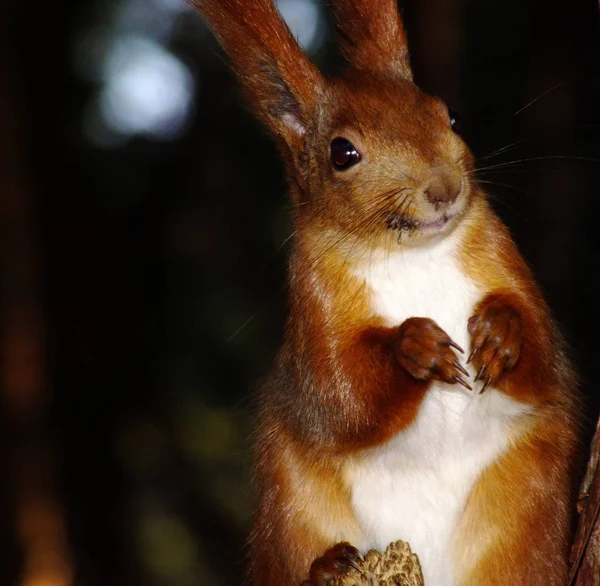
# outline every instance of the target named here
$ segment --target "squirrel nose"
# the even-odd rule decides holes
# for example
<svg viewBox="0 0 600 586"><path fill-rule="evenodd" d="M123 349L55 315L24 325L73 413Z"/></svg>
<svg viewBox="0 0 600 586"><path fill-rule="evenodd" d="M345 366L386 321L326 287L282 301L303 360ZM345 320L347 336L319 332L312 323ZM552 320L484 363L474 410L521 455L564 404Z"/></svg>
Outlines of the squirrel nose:
<svg viewBox="0 0 600 586"><path fill-rule="evenodd" d="M457 199L461 189L461 185L460 178L454 176L445 170L439 171L432 177L427 186L424 190L424 194L426 198L434 207L437 210L448 207Z"/></svg>

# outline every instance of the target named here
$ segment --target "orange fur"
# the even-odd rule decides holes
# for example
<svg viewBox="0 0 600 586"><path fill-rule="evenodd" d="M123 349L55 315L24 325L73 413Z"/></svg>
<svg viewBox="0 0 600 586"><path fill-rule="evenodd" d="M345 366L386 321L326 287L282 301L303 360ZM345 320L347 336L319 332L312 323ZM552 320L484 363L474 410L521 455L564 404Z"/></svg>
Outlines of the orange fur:
<svg viewBox="0 0 600 586"><path fill-rule="evenodd" d="M297 441L289 436L278 424L267 426L271 441L262 441L259 449L257 469L257 486L260 497L251 542L249 577L251 584L299 584L307 576L310 565L325 549L345 535L350 541L361 535L351 510L349 490L344 485L339 468L334 460L327 457L317 458L311 453L299 448Z"/></svg>
<svg viewBox="0 0 600 586"><path fill-rule="evenodd" d="M462 570L457 581L458 586L503 586L507 584L517 584L531 586L564 586L567 582L572 507L575 494L572 480L577 474L577 459L573 457L577 447L573 421L564 405L548 405L529 423L530 429L517 443L482 476L472 493L457 533L455 544L458 565Z"/></svg>

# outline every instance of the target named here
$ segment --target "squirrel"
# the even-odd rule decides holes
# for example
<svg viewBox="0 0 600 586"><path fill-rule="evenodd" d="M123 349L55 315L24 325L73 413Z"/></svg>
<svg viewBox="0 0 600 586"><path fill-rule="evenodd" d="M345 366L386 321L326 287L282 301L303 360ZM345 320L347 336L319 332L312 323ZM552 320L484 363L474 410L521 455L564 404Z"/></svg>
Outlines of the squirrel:
<svg viewBox="0 0 600 586"><path fill-rule="evenodd" d="M505 226L491 208L474 175L475 161L444 102L420 90L413 82L406 37L396 0L332 0L342 53L349 65L340 76L325 77L302 51L271 0L189 0L204 16L226 52L255 112L277 142L285 167L293 208L294 235L289 264L289 313L283 345L261 394L255 474L258 499L250 544L249 584L257 586L307 585L322 586L346 571L371 547L382 551L392 542L404 539L419 556L426 586L566 585L579 434L577 380L539 288Z"/></svg>

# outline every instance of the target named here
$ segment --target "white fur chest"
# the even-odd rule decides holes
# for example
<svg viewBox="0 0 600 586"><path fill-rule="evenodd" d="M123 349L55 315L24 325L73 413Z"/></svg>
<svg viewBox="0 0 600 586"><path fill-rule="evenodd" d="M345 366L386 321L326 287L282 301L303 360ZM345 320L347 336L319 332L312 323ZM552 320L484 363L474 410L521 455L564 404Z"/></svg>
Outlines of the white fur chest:
<svg viewBox="0 0 600 586"><path fill-rule="evenodd" d="M347 469L346 478L351 489L354 510L362 530L365 542L356 545L365 551L371 548L382 550L397 539L407 540L420 559L427 586L449 586L453 585L452 536L473 485L482 471L506 449L512 432L511 421L527 408L490 388L484 395L469 392L460 386L435 383L430 387L414 423L383 446L363 452ZM358 273L370 287L373 312L382 317L390 327L399 324L409 317L429 317L448 333L454 341L468 351L469 343L467 324L476 304L485 295L460 271L455 255L457 236L453 235L427 248L405 249L394 255L375 260Z"/></svg>

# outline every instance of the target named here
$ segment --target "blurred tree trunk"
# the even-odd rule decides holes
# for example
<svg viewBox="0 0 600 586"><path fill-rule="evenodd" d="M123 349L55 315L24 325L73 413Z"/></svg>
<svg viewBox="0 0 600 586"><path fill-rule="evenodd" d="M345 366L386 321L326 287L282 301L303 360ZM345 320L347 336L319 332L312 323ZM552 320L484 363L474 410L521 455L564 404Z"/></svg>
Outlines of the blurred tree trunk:
<svg viewBox="0 0 600 586"><path fill-rule="evenodd" d="M8 439L8 463L4 478L11 483L7 490L13 509L13 518L16 523L16 536L23 560L20 582L21 586L68 586L72 581L72 572L62 511L56 499L55 475L56 457L47 427L47 389L44 338L44 325L40 295L40 264L32 197L23 139L25 109L19 95L16 71L12 70L9 20L4 10L0 10L0 324L0 372L2 423Z"/></svg>

